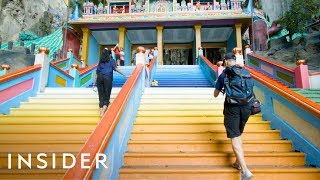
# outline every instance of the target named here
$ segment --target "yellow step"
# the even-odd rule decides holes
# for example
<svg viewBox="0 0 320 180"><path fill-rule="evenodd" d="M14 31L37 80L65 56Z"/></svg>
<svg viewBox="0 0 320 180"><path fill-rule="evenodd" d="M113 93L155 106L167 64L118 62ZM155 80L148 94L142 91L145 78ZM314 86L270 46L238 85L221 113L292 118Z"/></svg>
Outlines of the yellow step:
<svg viewBox="0 0 320 180"><path fill-rule="evenodd" d="M53 124L45 125L3 125L0 126L0 133L48 133L76 133L74 132L80 133L87 132L91 132L95 129L96 125L96 123L91 124L87 124L83 123L84 124L74 124L62 125L64 124L57 125Z"/></svg>
<svg viewBox="0 0 320 180"><path fill-rule="evenodd" d="M90 134L89 130L85 133L58 133L60 134L54 133L41 133L37 134L33 132L27 133L0 133L0 143L6 141L17 141L32 140L33 142L44 141L63 141L67 140L74 141L83 141L85 142L88 138ZM65 138L67 137L68 139Z"/></svg>
<svg viewBox="0 0 320 180"><path fill-rule="evenodd" d="M40 179L48 179L52 180L57 179L57 180L61 179L67 170L68 169L53 169L48 170L44 169L45 170L35 169L26 169L16 170L0 169L0 179L14 179L18 180L19 179L33 179L31 180Z"/></svg>
<svg viewBox="0 0 320 180"><path fill-rule="evenodd" d="M34 98L50 98L65 99L65 98L68 99L83 99L98 98L98 93L96 94L39 94L35 97L31 97ZM114 99L117 95L117 93L114 93L110 95L110 98Z"/></svg>
<svg viewBox="0 0 320 180"><path fill-rule="evenodd" d="M202 152L232 152L231 140L222 140L200 141L179 141L175 140L167 141L137 141L129 140L127 150L130 152L181 152L185 153ZM292 151L292 144L290 141L280 140L271 140L253 141L247 140L243 142L243 147L244 151L252 152L265 151L287 152Z"/></svg>
<svg viewBox="0 0 320 180"><path fill-rule="evenodd" d="M224 100L220 99L207 98L201 99L173 99L165 98L159 99L149 98L147 99L141 99L140 104L174 104L179 104L183 103L188 104L197 104L197 103L201 104L206 103L219 104L223 104L224 102Z"/></svg>
<svg viewBox="0 0 320 180"><path fill-rule="evenodd" d="M168 180L193 180L197 179L202 180L208 180L212 179L223 180L236 180L240 179L240 172L230 167L222 166L191 166L185 165L183 166L143 166L125 167L120 169L119 176L119 180L146 180L144 179L161 180L165 179ZM295 180L316 180L320 179L320 169L313 168L297 167L290 167L258 166L251 166L250 169L254 175L253 180L282 180L286 179Z"/></svg>
<svg viewBox="0 0 320 180"><path fill-rule="evenodd" d="M58 114L60 115L73 116L92 115L99 115L99 111L98 109L90 110L83 110L71 111L67 109L63 110L55 109L47 110L49 109L24 109L18 108L20 109L12 109L10 114L13 115L22 115L31 116L37 114L39 114L49 116L54 116Z"/></svg>
<svg viewBox="0 0 320 180"><path fill-rule="evenodd" d="M0 142L0 153L17 152L29 153L32 152L79 152L84 144L86 142L84 141L74 141L68 140L68 137L66 137L66 140L62 141L39 141L35 142L26 140L24 141L16 141L4 142Z"/></svg>
<svg viewBox="0 0 320 180"><path fill-rule="evenodd" d="M32 98L31 100L30 98L28 102L37 103L50 104L54 103L63 104L67 103L66 104L74 103L72 104L85 103L99 103L99 102L98 98L86 99L62 99L46 98ZM112 98L110 101L113 102Z"/></svg>
<svg viewBox="0 0 320 180"><path fill-rule="evenodd" d="M161 111L151 111L153 110L147 111L138 111L137 116L158 116L173 117L177 117L182 116L180 117L193 116L205 116L203 117L210 116L221 116L223 115L223 111L222 109L220 110L212 109L214 110L205 110L207 111L201 110L190 110L186 111L182 110Z"/></svg>
<svg viewBox="0 0 320 180"><path fill-rule="evenodd" d="M21 103L21 104L20 108L25 109L59 109L82 110L86 110L99 109L99 107L97 103L90 103L72 104L51 104L33 103Z"/></svg>
<svg viewBox="0 0 320 180"><path fill-rule="evenodd" d="M38 157L47 162L47 167L44 169L52 169L53 167L53 154L51 153L45 153L46 157L44 156ZM31 156L31 168L37 169L37 165L42 166L45 164L37 159L37 155L41 153L32 153ZM54 158L55 164L55 168L60 169L58 168L63 168L63 160L62 153L55 153ZM0 169L8 169L8 154L2 154L4 153L0 154ZM18 169L18 155L17 153L11 153L11 169ZM65 160L66 160L65 164L66 166L70 165L73 161L72 157L68 156L70 155L64 154L66 155ZM19 169L27 169L29 168L24 162L20 162L21 165ZM28 155L26 154L19 153L19 155L23 157L24 159L28 161ZM78 153L74 152L73 153L69 153L72 154L75 158L77 154Z"/></svg>
<svg viewBox="0 0 320 180"><path fill-rule="evenodd" d="M196 132L209 132L217 130L225 130L225 128L222 122L220 123L213 123L193 124L168 124L170 123L155 124L149 123L151 124L134 124L133 131L149 131L160 132L164 130L164 129L169 132L191 132L189 131ZM245 131L248 130L269 130L270 126L269 122L260 122L256 123L254 122L252 123L248 123L245 127Z"/></svg>
<svg viewBox="0 0 320 180"><path fill-rule="evenodd" d="M143 94L142 99L215 99L212 91L212 94ZM223 100L225 99L219 98L215 100Z"/></svg>
<svg viewBox="0 0 320 180"><path fill-rule="evenodd" d="M71 124L96 124L101 120L96 115L94 116L80 116L82 117L76 116L63 117L53 116L42 116L44 117L38 116L19 116L10 115L6 116L0 117L0 125L9 124L7 125L12 125L17 124L15 125L23 124L27 125L44 124L66 124L64 125Z"/></svg>
<svg viewBox="0 0 320 180"><path fill-rule="evenodd" d="M235 161L235 157L233 153L221 153L213 152L211 153L149 153L125 153L124 158L124 166L163 166L186 165L201 166L205 165L224 166L231 165ZM245 152L245 158L247 165L262 165L285 166L301 166L305 165L305 156L303 153L291 152L276 153L260 152Z"/></svg>
<svg viewBox="0 0 320 180"><path fill-rule="evenodd" d="M24 124L24 122L29 122L33 121L38 122L42 121L47 122L52 122L57 121L59 125L60 122L65 122L65 124L72 124L75 120L76 122L80 121L87 122L85 121L92 122L97 122L100 120L100 116L94 115L73 116L71 115L65 116L67 115L61 115L49 116L41 114L34 114L30 116L22 115L6 115L0 116L0 125L2 122L7 125L8 121L12 121L13 125L15 123L20 124L18 123Z"/></svg>
<svg viewBox="0 0 320 180"><path fill-rule="evenodd" d="M203 111L210 110L222 110L223 108L223 104L217 104L210 103L206 104L166 104L168 105L162 104L143 104L139 106L139 111L150 111L150 110L154 111L158 110L159 111L164 110L168 111L175 110L175 111L184 110L192 111L197 110L205 110Z"/></svg>
<svg viewBox="0 0 320 180"><path fill-rule="evenodd" d="M170 140L183 141L183 140L190 141L199 141L224 140L228 140L227 136L225 131L223 130L212 132L167 132L165 129L161 132L156 132L150 131L146 132L134 131L131 132L130 140L139 141L166 141ZM278 130L255 130L251 131L247 131L242 134L242 140L279 140L280 138L280 131Z"/></svg>
<svg viewBox="0 0 320 180"><path fill-rule="evenodd" d="M184 122L186 123L191 122L208 123L223 122L224 120L224 116L222 115L218 115L216 116L204 116L196 117L198 116L190 117L167 117L149 116L137 116L136 118L136 122L150 122L148 121L157 122L169 123L174 122L172 123L180 122ZM248 120L248 123L253 122L260 122L262 121L262 117L259 113L258 115L250 116Z"/></svg>

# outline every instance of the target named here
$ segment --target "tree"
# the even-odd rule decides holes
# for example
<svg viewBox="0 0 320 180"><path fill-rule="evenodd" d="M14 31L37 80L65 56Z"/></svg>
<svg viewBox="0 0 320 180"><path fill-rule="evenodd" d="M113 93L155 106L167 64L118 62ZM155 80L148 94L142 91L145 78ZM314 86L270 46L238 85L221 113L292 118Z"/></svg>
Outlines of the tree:
<svg viewBox="0 0 320 180"><path fill-rule="evenodd" d="M288 30L290 38L292 39L293 34L298 33L304 33L305 31L305 26L312 21L312 18L318 13L319 9L319 0L293 0L292 2L291 9L285 13L285 14L280 20L280 24Z"/></svg>

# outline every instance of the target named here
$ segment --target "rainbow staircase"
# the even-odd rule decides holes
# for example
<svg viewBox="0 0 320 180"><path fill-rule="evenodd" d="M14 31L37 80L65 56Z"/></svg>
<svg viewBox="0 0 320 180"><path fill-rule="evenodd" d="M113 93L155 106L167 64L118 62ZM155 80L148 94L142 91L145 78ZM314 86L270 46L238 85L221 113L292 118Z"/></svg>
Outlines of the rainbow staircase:
<svg viewBox="0 0 320 180"><path fill-rule="evenodd" d="M119 172L119 180L156 179L239 179L239 172L230 166L235 161L230 141L227 137L223 123L223 97L213 98L213 88L148 88L144 92L128 145L127 151L124 155L124 165ZM320 179L320 169L305 167L305 154L293 151L291 142L287 140L280 140L280 131L270 129L270 122L266 121L262 121L262 115L256 115L250 117L243 136L243 144L246 162L254 174L254 179Z"/></svg>
<svg viewBox="0 0 320 180"><path fill-rule="evenodd" d="M67 169L62 169L62 153L70 153L75 155L80 151L90 134L95 128L99 120L98 95L89 88L47 88L44 93L40 93L35 97L29 98L29 102L22 102L20 108L12 108L10 115L0 115L0 179L61 179ZM17 159L17 154L23 154L24 159L27 159L27 153L32 153L32 168L30 169L23 163L22 169L18 170ZM43 163L37 161L36 156L40 153L47 153L47 158L42 158L46 160L48 164L47 168L43 170L38 169L37 165L43 166ZM111 98L111 103L116 96L120 89L118 88L113 88ZM12 153L12 169L8 169L8 153ZM54 170L52 164L53 153L55 153L56 167ZM68 156L66 165L71 165L71 158Z"/></svg>

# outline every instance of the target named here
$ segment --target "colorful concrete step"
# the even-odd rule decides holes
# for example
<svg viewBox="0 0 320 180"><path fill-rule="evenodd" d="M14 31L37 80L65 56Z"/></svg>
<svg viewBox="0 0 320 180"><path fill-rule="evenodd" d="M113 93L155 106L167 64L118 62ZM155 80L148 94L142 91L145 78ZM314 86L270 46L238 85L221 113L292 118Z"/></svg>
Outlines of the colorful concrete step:
<svg viewBox="0 0 320 180"><path fill-rule="evenodd" d="M181 110L186 110L190 111L195 110L223 110L223 104L204 103L202 104L182 104L184 103L178 104L148 104L144 103L139 106L139 111L150 111L148 110L155 111L162 111Z"/></svg>
<svg viewBox="0 0 320 180"><path fill-rule="evenodd" d="M0 179L46 179L57 180L61 179L67 170L68 169L44 169L46 170L40 169L24 169L18 170L10 169L0 169Z"/></svg>
<svg viewBox="0 0 320 180"><path fill-rule="evenodd" d="M152 121L168 123L173 122L193 122L206 123L223 122L224 120L224 116L222 115L210 116L206 116L182 117L175 117L173 116L169 117L149 116L143 115L142 117L141 115L136 117L136 121L134 122L147 122ZM248 122L248 123L253 122L253 121L258 122L262 121L262 117L261 114L256 114L258 115L250 116Z"/></svg>
<svg viewBox="0 0 320 180"><path fill-rule="evenodd" d="M227 137L225 130L219 130L212 132L191 132L193 131L187 132L169 132L164 129L162 132L156 132L150 131L146 132L134 131L131 132L130 140L137 141L167 141L171 140L182 141L200 141L225 140L229 140ZM242 135L242 140L246 141L247 140L279 140L280 138L280 131L278 130L256 130L248 131L246 130Z"/></svg>
<svg viewBox="0 0 320 180"><path fill-rule="evenodd" d="M59 104L50 104L36 103L32 103L29 102L25 103L21 103L21 104L20 108L27 109L62 109L79 110L88 110L99 109L99 107L97 103L83 103L75 104L71 103Z"/></svg>
<svg viewBox="0 0 320 180"><path fill-rule="evenodd" d="M150 98L146 99L141 99L140 105L141 104L147 103L150 104L182 104L180 103L189 104L193 104L200 103L198 104L208 103L219 104L223 104L224 102L224 100L222 99L204 98L200 99L191 99L185 98L187 99L180 98L182 99L175 99L165 98L159 99Z"/></svg>
<svg viewBox="0 0 320 180"><path fill-rule="evenodd" d="M72 133L73 132L62 133L56 134L58 133L42 133L40 134L32 132L26 133L0 133L0 144L1 142L10 141L24 141L26 140L35 142L39 142L48 141L48 142L53 141L66 141L66 137L71 141L86 141L91 133L88 131L86 132L80 133L76 132Z"/></svg>
<svg viewBox="0 0 320 180"><path fill-rule="evenodd" d="M180 141L176 140L160 141L137 141L129 140L127 150L129 152L139 152L143 153L143 152L147 153L156 152L179 152L184 153L213 152L232 152L231 140L222 140L200 141ZM244 140L243 145L244 151L253 152L265 151L278 152L288 152L292 151L292 144L290 141L282 140L259 140L261 141L253 140Z"/></svg>
<svg viewBox="0 0 320 180"><path fill-rule="evenodd" d="M0 142L0 153L17 152L22 152L34 153L45 152L62 152L60 153L67 152L79 152L85 142L86 141L79 140L81 141L74 141L68 140L68 136L66 136L66 140L62 141L39 141L35 142L30 140L21 141L17 141L3 142L5 141Z"/></svg>
<svg viewBox="0 0 320 180"><path fill-rule="evenodd" d="M100 115L98 109L88 110L83 110L71 111L67 109L63 110L57 109L47 110L49 109L24 109L20 108L22 109L12 109L11 111L11 115L17 115L32 116L42 114L40 115L47 116L57 116L55 115L64 116L74 116L91 115L96 115L96 116Z"/></svg>
<svg viewBox="0 0 320 180"><path fill-rule="evenodd" d="M240 179L240 175L239 171L234 169L229 166L191 166L186 165L182 166L138 166L126 167L120 170L119 180L145 180L143 179L162 180L164 179L169 180L187 180L202 179L200 180L219 179L223 180L232 179ZM250 169L254 175L253 179L264 180L280 180L284 179L297 180L316 180L320 179L320 170L315 168L284 166L250 166Z"/></svg>
<svg viewBox="0 0 320 180"><path fill-rule="evenodd" d="M78 132L77 133L87 132L91 132L96 126L96 123L88 124L83 123L85 124L70 124L66 125L62 124L40 124L16 125L1 125L0 128L0 132L3 133L26 133L30 132L37 133L63 133L67 132L72 133Z"/></svg>
<svg viewBox="0 0 320 180"><path fill-rule="evenodd" d="M146 131L163 132L161 131L165 130L169 132L191 132L189 131L198 132L209 132L217 130L225 130L225 128L223 124L223 122L219 123L214 123L194 124L174 124L170 123L166 124L167 123L157 124L135 124L133 128L133 131L142 131L140 132ZM248 123L245 128L245 132L247 130L269 130L270 128L270 123L268 122L258 122L256 123Z"/></svg>
<svg viewBox="0 0 320 180"><path fill-rule="evenodd" d="M226 166L231 165L235 161L235 157L232 152L228 153L220 153L216 152L204 153L131 153L129 152L124 154L124 166L165 166L184 165L201 166L205 165L218 166ZM301 153L293 152L246 152L245 155L246 162L248 166L257 165L287 166L301 166L305 165L305 154Z"/></svg>

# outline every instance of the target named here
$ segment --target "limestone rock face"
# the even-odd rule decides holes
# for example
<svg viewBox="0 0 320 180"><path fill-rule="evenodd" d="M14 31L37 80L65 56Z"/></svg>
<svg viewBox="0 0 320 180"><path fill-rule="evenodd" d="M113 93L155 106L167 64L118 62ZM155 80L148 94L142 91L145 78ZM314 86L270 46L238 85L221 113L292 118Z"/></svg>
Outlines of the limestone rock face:
<svg viewBox="0 0 320 180"><path fill-rule="evenodd" d="M66 21L67 8L63 0L0 0L0 35L4 43L11 40L14 41L18 40L19 33L23 31L29 31L39 36L43 36L49 34L54 31L54 29L63 25Z"/></svg>

